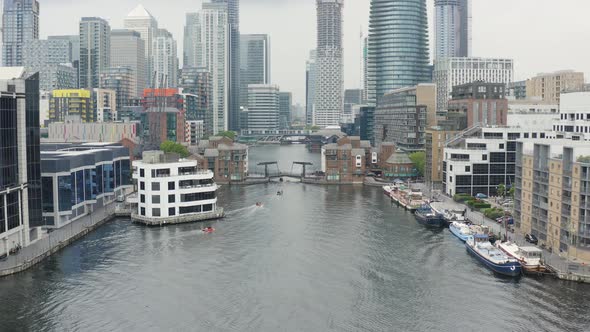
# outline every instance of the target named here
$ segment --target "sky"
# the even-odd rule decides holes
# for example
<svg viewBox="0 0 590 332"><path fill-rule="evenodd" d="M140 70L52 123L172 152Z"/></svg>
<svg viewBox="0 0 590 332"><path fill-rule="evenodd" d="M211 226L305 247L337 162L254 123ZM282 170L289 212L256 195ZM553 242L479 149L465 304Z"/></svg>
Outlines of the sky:
<svg viewBox="0 0 590 332"><path fill-rule="evenodd" d="M572 69L585 72L588 82L590 75L590 21L586 18L590 10L590 0L473 0L473 56L511 58L515 60L515 78L520 81L538 73L566 69ZM316 41L316 23L315 0L240 0L241 33L263 33L271 35L271 83L279 85L282 91L293 92L295 102L304 104L305 94L305 62ZM112 28L123 28L123 18L140 2L158 19L160 26L172 32L179 44L178 57L182 59L182 39L185 12L197 12L201 7L201 0L82 0L39 0L41 7L40 30L42 39L49 35L77 34L80 16L99 16L108 20ZM343 16L344 24L344 44L345 88L359 88L361 83L361 65L360 32L367 32L370 0L345 0ZM429 7L429 21L433 24L432 9L434 0L427 0Z"/></svg>

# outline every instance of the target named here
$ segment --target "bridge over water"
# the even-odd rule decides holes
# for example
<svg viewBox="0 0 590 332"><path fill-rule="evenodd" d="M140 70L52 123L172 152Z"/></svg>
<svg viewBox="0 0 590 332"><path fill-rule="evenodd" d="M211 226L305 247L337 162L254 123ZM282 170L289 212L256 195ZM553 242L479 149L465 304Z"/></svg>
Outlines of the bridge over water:
<svg viewBox="0 0 590 332"><path fill-rule="evenodd" d="M254 172L255 173L250 172L249 178L254 179L266 179L287 178L291 178L300 180L308 178L318 178L317 176L308 174L308 167L312 167L313 163L309 162L297 161L293 162L292 165L291 170L288 172L280 170L279 166L277 161L269 161L265 162L261 162L256 165L259 167L264 167L264 172L260 173ZM296 171L296 166L300 167L300 171Z"/></svg>

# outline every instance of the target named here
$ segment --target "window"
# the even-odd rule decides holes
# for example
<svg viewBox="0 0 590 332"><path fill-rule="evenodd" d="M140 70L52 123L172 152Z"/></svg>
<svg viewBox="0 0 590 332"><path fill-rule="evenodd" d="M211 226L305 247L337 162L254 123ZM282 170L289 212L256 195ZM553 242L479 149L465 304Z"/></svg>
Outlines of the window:
<svg viewBox="0 0 590 332"><path fill-rule="evenodd" d="M469 166L465 166L465 172L470 172L471 171L471 167Z"/></svg>
<svg viewBox="0 0 590 332"><path fill-rule="evenodd" d="M449 182L452 183L453 182L453 178L451 175L449 178Z"/></svg>
<svg viewBox="0 0 590 332"><path fill-rule="evenodd" d="M499 149L503 150L505 148L505 144L499 144Z"/></svg>
<svg viewBox="0 0 590 332"><path fill-rule="evenodd" d="M160 196L158 195L153 195L152 198L152 203L155 204L160 204Z"/></svg>
<svg viewBox="0 0 590 332"><path fill-rule="evenodd" d="M141 203L145 203L145 195L141 194L143 195L140 195L140 201Z"/></svg>
<svg viewBox="0 0 590 332"><path fill-rule="evenodd" d="M216 198L215 193L216 192L206 192L202 193L198 193L186 194L181 195L181 202L189 202L205 200L209 200L214 199Z"/></svg>
<svg viewBox="0 0 590 332"><path fill-rule="evenodd" d="M483 161L487 161L488 159L488 157L485 153L483 156L482 154L482 159Z"/></svg>
<svg viewBox="0 0 590 332"><path fill-rule="evenodd" d="M159 191L160 189L160 183L156 182L153 182L152 185L152 191Z"/></svg>
<svg viewBox="0 0 590 332"><path fill-rule="evenodd" d="M140 177L144 178L145 176L145 170L144 169L140 169Z"/></svg>
<svg viewBox="0 0 590 332"><path fill-rule="evenodd" d="M202 211L201 205L197 205L197 206L184 207L180 207L179 209L179 213L180 215L194 213L198 213Z"/></svg>
<svg viewBox="0 0 590 332"><path fill-rule="evenodd" d="M203 205L203 212L208 212L213 210L213 205L211 204L205 204L207 205Z"/></svg>
<svg viewBox="0 0 590 332"><path fill-rule="evenodd" d="M140 210L140 212L141 210L140 215L145 216L146 214L146 210L143 206Z"/></svg>
<svg viewBox="0 0 590 332"><path fill-rule="evenodd" d="M145 190L145 182L140 182L140 190Z"/></svg>
<svg viewBox="0 0 590 332"><path fill-rule="evenodd" d="M168 215L171 216L175 216L176 214L175 208L169 208Z"/></svg>
<svg viewBox="0 0 590 332"><path fill-rule="evenodd" d="M175 190L175 182L169 182L168 185L168 190Z"/></svg>
<svg viewBox="0 0 590 332"><path fill-rule="evenodd" d="M168 203L175 203L175 195L169 195L168 198Z"/></svg>
<svg viewBox="0 0 590 332"><path fill-rule="evenodd" d="M524 133L524 138L529 138L529 133Z"/></svg>
<svg viewBox="0 0 590 332"><path fill-rule="evenodd" d="M152 209L152 216L155 217L160 217L161 215L160 209L159 208L156 208Z"/></svg>
<svg viewBox="0 0 590 332"><path fill-rule="evenodd" d="M454 166L450 165L450 171L453 171L453 167Z"/></svg>

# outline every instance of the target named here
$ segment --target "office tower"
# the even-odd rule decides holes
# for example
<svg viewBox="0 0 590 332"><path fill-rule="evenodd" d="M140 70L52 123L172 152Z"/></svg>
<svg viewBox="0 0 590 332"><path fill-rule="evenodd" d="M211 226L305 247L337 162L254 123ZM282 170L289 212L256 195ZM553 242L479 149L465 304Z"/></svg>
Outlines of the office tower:
<svg viewBox="0 0 590 332"><path fill-rule="evenodd" d="M199 61L197 57L197 48L200 28L199 27L200 23L198 13L186 13L186 21L184 29L183 67L196 67Z"/></svg>
<svg viewBox="0 0 590 332"><path fill-rule="evenodd" d="M0 254L8 253L12 249L19 245L26 246L32 241L41 236L40 232L30 230L43 224L41 196L40 143L39 116L39 101L38 74L28 75L23 67L0 68L0 112L1 116L0 121L0 181L0 217Z"/></svg>
<svg viewBox="0 0 590 332"><path fill-rule="evenodd" d="M58 36L48 36L48 40L62 40L67 41L71 44L72 50L72 54L71 61L72 65L76 70L76 83L77 85L73 88L79 88L79 75L80 53L80 35L60 35Z"/></svg>
<svg viewBox="0 0 590 332"><path fill-rule="evenodd" d="M79 87L89 89L98 88L100 83L100 72L110 66L110 40L111 28L107 21L101 18L95 17L83 17L80 22L80 70Z"/></svg>
<svg viewBox="0 0 590 332"><path fill-rule="evenodd" d="M544 101L555 104L560 104L561 92L574 92L583 90L584 84L584 73L570 70L564 70L551 73L542 73L526 81L526 96L529 98L537 97Z"/></svg>
<svg viewBox="0 0 590 332"><path fill-rule="evenodd" d="M133 30L139 32L142 40L144 41L145 48L146 70L146 82L150 88L154 86L153 78L154 76L153 53L153 42L158 30L158 21L140 4L132 11L128 15L124 20L124 29Z"/></svg>
<svg viewBox="0 0 590 332"><path fill-rule="evenodd" d="M154 86L158 88L163 88L176 87L178 78L178 69L179 67L177 53L177 44L171 33L165 29L159 29L153 40L153 55L154 77L155 77Z"/></svg>
<svg viewBox="0 0 590 332"><path fill-rule="evenodd" d="M136 98L141 97L144 89L148 87L146 80L146 68L147 62L145 58L145 43L138 32L131 30L113 30L111 33L111 68L116 67L128 67L132 72L132 96Z"/></svg>
<svg viewBox="0 0 590 332"><path fill-rule="evenodd" d="M279 124L279 129L289 129L291 125L292 111L291 113L292 103L292 92L279 92L279 117L280 115Z"/></svg>
<svg viewBox="0 0 590 332"><path fill-rule="evenodd" d="M435 0L435 46L434 57L435 61L441 59L449 57L467 57L471 55L471 0Z"/></svg>
<svg viewBox="0 0 590 332"><path fill-rule="evenodd" d="M198 13L199 27L199 31L197 35L197 52L199 61L198 66L209 72L212 87L210 100L211 102L212 114L213 134L229 129L229 101L230 69L229 64L230 56L229 49L230 43L229 39L227 6L223 3L204 3L202 10Z"/></svg>
<svg viewBox="0 0 590 332"><path fill-rule="evenodd" d="M370 104L375 104L379 98L389 91L432 81L429 56L428 25L426 0L371 0L369 29L368 52L368 91L367 96Z"/></svg>
<svg viewBox="0 0 590 332"><path fill-rule="evenodd" d="M306 125L313 125L313 119L315 107L316 86L317 68L317 53L315 49L310 52L309 58L306 62Z"/></svg>
<svg viewBox="0 0 590 332"><path fill-rule="evenodd" d="M23 66L30 72L39 72L40 91L51 91L57 89L71 89L77 87L77 70L72 64L72 45L70 41L64 40L36 40L32 40L23 46Z"/></svg>
<svg viewBox="0 0 590 332"><path fill-rule="evenodd" d="M80 89L71 89L69 90L54 90L50 98L49 105L49 122L64 122L69 116L79 116L82 122L87 123L96 122L96 115L94 111L92 99L92 94L90 90Z"/></svg>
<svg viewBox="0 0 590 332"><path fill-rule="evenodd" d="M253 84L270 84L270 37L265 34L246 34L241 36L240 43L240 83L241 87L240 94L240 106L246 108L248 103L248 85Z"/></svg>
<svg viewBox="0 0 590 332"><path fill-rule="evenodd" d="M509 59L485 58L474 58L455 57L441 59L435 63L434 74L434 82L437 86L437 113L444 114L447 109L448 101L451 97L451 93L454 86L470 83L477 81L483 81L489 83L502 83L506 86L513 81L514 73L514 69L513 60Z"/></svg>
<svg viewBox="0 0 590 332"><path fill-rule="evenodd" d="M115 91L116 98L114 98L116 107L113 113L116 114L118 110L122 110L124 106L130 106L130 100L136 98L136 80L135 73L131 68L124 66L117 67L111 67L104 70L101 74L101 81L100 88ZM117 120L116 116L111 119Z"/></svg>
<svg viewBox="0 0 590 332"><path fill-rule="evenodd" d="M212 0L213 3L225 4L227 12L227 20L229 29L228 34L228 87L228 129L238 131L240 123L240 30L239 25L240 21L239 16L239 0Z"/></svg>
<svg viewBox="0 0 590 332"><path fill-rule="evenodd" d="M3 12L2 35L3 40L2 53L3 65L7 67L23 66L23 47L29 42L33 40L39 39L39 2L36 0L4 0Z"/></svg>
<svg viewBox="0 0 590 332"><path fill-rule="evenodd" d="M279 91L279 87L275 85L255 85L257 84L248 86L248 107L247 111L248 115L248 119L247 123L249 131L263 131L278 130L280 125L280 117L279 110L280 106Z"/></svg>
<svg viewBox="0 0 590 332"><path fill-rule="evenodd" d="M341 115L343 111L343 59L342 36L342 16L343 0L316 0L317 10L317 69L316 84L315 107L313 118L313 124L322 127L330 126L339 124Z"/></svg>

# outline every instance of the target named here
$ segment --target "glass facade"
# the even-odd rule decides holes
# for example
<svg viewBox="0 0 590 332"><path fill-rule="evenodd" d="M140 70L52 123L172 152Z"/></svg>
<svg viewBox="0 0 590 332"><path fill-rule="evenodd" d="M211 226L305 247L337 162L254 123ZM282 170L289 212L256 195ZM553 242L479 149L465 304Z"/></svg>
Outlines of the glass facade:
<svg viewBox="0 0 590 332"><path fill-rule="evenodd" d="M367 66L368 84L368 98L371 103L376 103L381 96L392 90L432 81L432 69L429 63L428 25L426 0L371 0L368 47L368 62Z"/></svg>

